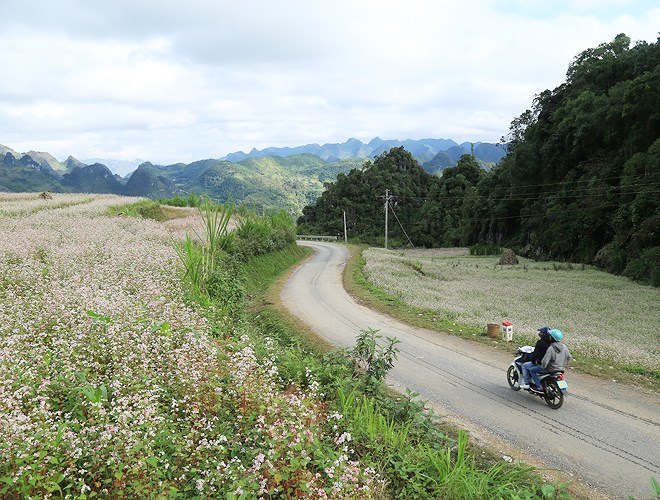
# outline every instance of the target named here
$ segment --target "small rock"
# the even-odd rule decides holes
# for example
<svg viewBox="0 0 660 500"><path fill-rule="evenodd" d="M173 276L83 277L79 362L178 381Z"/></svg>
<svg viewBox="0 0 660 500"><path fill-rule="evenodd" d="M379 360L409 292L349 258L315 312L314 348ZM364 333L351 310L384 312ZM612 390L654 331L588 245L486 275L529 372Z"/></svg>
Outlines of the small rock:
<svg viewBox="0 0 660 500"><path fill-rule="evenodd" d="M512 462L514 460L509 456L505 455L502 457L504 461L508 462Z"/></svg>

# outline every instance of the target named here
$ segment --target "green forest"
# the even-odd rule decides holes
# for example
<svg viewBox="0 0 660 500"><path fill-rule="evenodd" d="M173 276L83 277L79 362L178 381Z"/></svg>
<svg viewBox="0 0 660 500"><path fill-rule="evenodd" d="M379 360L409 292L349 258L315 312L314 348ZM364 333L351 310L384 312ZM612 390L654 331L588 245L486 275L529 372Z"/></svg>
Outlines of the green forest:
<svg viewBox="0 0 660 500"><path fill-rule="evenodd" d="M565 82L553 90L546 90L535 96L530 108L512 121L508 135L501 140L507 154L492 171L484 171L472 155L464 155L456 166L444 170L441 176L429 175L405 149L396 147L329 183L315 203L306 207L298 221L300 233L342 234L344 211L348 235L352 240L382 245L384 238L384 214L387 201L389 219L388 230L390 245L410 245L428 247L489 245L512 248L519 254L530 257L591 264L660 287L660 39L655 43L639 42L632 44L629 37L621 33L612 41L580 52L568 66Z"/></svg>

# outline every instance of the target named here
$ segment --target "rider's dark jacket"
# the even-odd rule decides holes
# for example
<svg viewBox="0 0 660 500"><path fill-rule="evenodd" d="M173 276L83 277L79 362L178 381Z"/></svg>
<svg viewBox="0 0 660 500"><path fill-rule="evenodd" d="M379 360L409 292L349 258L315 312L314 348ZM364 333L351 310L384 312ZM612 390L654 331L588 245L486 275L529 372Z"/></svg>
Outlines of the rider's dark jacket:
<svg viewBox="0 0 660 500"><path fill-rule="evenodd" d="M545 335L544 335L536 342L535 347L530 360L536 364L540 364L547 351L551 344Z"/></svg>

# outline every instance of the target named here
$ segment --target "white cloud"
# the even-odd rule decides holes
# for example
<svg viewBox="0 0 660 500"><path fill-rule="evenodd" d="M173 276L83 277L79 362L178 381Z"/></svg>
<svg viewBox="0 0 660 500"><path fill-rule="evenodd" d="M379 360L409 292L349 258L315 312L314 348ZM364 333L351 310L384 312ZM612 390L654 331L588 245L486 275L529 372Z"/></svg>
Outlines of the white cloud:
<svg viewBox="0 0 660 500"><path fill-rule="evenodd" d="M507 132L510 121L530 105L535 94L563 83L569 62L582 50L611 40L623 31L634 40L656 41L660 11L649 2L610 0L595 7L586 0L503 2L492 0L461 2L375 0L322 2L303 0L222 2L158 0L95 2L76 0L4 0L0 58L8 72L0 82L0 142L18 150L43 149L63 158L71 154L82 158L102 155L118 159L134 159L129 155L164 163L222 156L235 150L320 142L338 142L354 136L366 141L377 135L384 138L446 137L461 141L496 141Z"/></svg>

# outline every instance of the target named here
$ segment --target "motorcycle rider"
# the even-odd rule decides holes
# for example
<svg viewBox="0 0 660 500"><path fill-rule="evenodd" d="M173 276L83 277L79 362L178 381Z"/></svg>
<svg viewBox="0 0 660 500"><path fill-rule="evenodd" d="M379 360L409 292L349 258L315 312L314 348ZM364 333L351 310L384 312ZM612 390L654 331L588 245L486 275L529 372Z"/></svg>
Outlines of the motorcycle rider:
<svg viewBox="0 0 660 500"><path fill-rule="evenodd" d="M551 344L552 340L550 333L551 329L546 326L538 329L539 340L536 342L535 347L530 360L522 364L523 383L519 385L521 389L530 389L530 377L532 370L538 371L542 369L541 362ZM537 377L533 379L536 385L538 376L535 372L533 376ZM540 387L540 381L535 387Z"/></svg>
<svg viewBox="0 0 660 500"><path fill-rule="evenodd" d="M548 332L551 339L550 346L541 360L540 365L533 366L529 371L535 385L532 390L541 391L541 383L538 374L543 373L559 371L564 371L566 363L572 359L572 357L566 345L562 343L563 337L563 333L557 329L553 329Z"/></svg>

